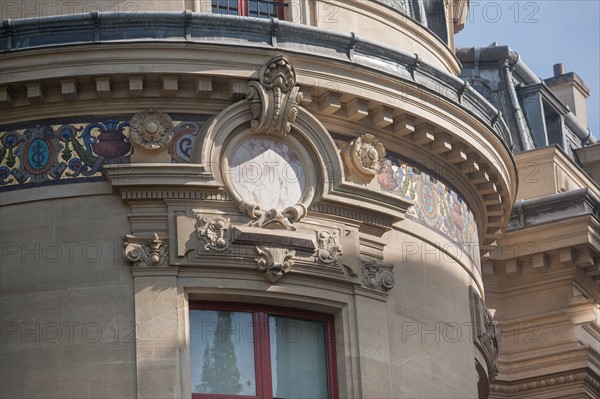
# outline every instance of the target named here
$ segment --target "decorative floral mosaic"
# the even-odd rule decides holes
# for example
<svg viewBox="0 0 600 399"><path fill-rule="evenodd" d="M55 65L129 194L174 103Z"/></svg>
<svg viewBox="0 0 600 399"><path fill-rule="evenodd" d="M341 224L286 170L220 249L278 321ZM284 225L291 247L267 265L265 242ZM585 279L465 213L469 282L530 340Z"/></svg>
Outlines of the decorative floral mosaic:
<svg viewBox="0 0 600 399"><path fill-rule="evenodd" d="M34 125L30 123L5 127L0 127L0 191L67 183L105 180L102 174L103 165L119 163L129 163L132 147L129 141L129 115L94 118L76 118L41 121ZM172 115L174 122L174 139L169 150L175 163L184 163L190 160L193 147L204 122L209 118L205 115Z"/></svg>
<svg viewBox="0 0 600 399"><path fill-rule="evenodd" d="M397 158L388 156L384 171L377 176L381 189L414 201L414 206L406 213L408 218L438 232L456 244L458 248L466 254L475 265L479 265L480 261L477 224L473 214L464 199L455 191L451 189L448 185L417 167ZM457 253L449 248L450 253Z"/></svg>

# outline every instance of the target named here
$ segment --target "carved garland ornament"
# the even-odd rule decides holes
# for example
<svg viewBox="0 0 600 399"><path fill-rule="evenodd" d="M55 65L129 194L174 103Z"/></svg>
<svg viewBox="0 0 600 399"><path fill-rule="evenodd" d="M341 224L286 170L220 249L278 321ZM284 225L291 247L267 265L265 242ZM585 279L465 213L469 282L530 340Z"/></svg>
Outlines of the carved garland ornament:
<svg viewBox="0 0 600 399"><path fill-rule="evenodd" d="M124 237L125 245L125 257L132 262L135 267L151 267L168 266L168 244L161 240L155 232L152 238L146 239L142 239L129 235Z"/></svg>
<svg viewBox="0 0 600 399"><path fill-rule="evenodd" d="M362 267L363 285L367 288L377 290L382 292L386 292L393 288L394 284L394 276L390 266L382 265L374 260L362 261Z"/></svg>
<svg viewBox="0 0 600 399"><path fill-rule="evenodd" d="M258 270L264 273L265 277L269 282L274 283L278 281L285 274L290 271L294 263L295 250L291 250L279 247L266 247L262 245L254 247L259 255L255 260L257 263Z"/></svg>
<svg viewBox="0 0 600 399"><path fill-rule="evenodd" d="M217 216L218 217L205 217L197 216L202 226L197 229L198 237L199 238L204 241L204 251L212 251L221 252L227 250L230 244L229 231L231 223L229 218Z"/></svg>
<svg viewBox="0 0 600 399"><path fill-rule="evenodd" d="M249 200L243 200L239 207L240 211L245 213L253 219L249 225L255 227L264 227L273 224L277 224L289 230L296 230L292 223L297 221L304 217L307 213L306 207L302 204L298 204L292 207L288 207L283 212L276 209L266 210L259 205Z"/></svg>
<svg viewBox="0 0 600 399"><path fill-rule="evenodd" d="M250 107L254 118L251 122L251 129L257 133L278 134L284 136L288 134L291 128L291 124L295 119L298 113L298 106L303 97L299 91L299 87L295 86L296 82L296 76L294 68L289 60L284 56L278 56L266 63L261 70L259 82L253 81L247 83L246 99L250 102Z"/></svg>
<svg viewBox="0 0 600 399"><path fill-rule="evenodd" d="M332 233L326 230L316 230L318 248L317 251L317 256L318 260L325 264L329 264L336 263L338 259L342 254L342 247L339 241L337 233L334 232Z"/></svg>
<svg viewBox="0 0 600 399"><path fill-rule="evenodd" d="M352 180L357 180L363 183L367 183L372 180L374 176L382 172L385 168L385 158L386 152L384 146L375 136L369 134L365 134L349 142L342 153L347 175Z"/></svg>
<svg viewBox="0 0 600 399"><path fill-rule="evenodd" d="M173 123L169 115L161 111L153 109L146 109L135 114L130 121L130 139L136 144L148 150L159 150L166 147L173 138L174 130Z"/></svg>

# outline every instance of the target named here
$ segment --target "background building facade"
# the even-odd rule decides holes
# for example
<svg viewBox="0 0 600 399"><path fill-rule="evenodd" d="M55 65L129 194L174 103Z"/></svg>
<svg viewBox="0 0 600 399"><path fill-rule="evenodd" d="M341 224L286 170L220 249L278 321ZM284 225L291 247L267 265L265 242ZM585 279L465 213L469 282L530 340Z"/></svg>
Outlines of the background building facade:
<svg viewBox="0 0 600 399"><path fill-rule="evenodd" d="M495 318L502 332L499 373L492 387L492 397L504 398L539 397L595 397L599 393L598 373L600 362L599 309L598 305L600 273L598 262L599 234L599 198L600 146L587 127L587 111L585 99L590 93L584 82L574 72L566 73L562 64L554 65L555 77L542 80L533 73L519 55L507 46L494 45L484 48L458 49L457 54L463 65L461 75L475 87L504 114L513 136L512 145L519 171L519 190L506 232L483 258L484 282L487 305L496 310Z"/></svg>
<svg viewBox="0 0 600 399"><path fill-rule="evenodd" d="M572 160L593 138L582 137L580 125L558 98L550 97L556 107L526 132L523 115L515 111L513 80L495 91L507 101L498 103L484 89L469 74L469 51L454 52L453 36L466 21L466 3L459 1L198 1L96 3L96 9L60 9L56 18L43 16L55 2L19 2L2 8L1 137L0 160L2 255L2 397L203 397L214 394L272 397L487 397L491 386L493 394L508 397L530 381L564 377L576 395L593 396L598 387L598 188ZM498 357L498 329L486 307L496 307L501 329L546 310L543 306L511 309L515 278L526 294L536 291L526 284L527 260L501 255L500 248L536 234L536 226L561 219L573 227L573 243L557 239L535 253L534 269L552 280L564 301L548 288L548 301L566 310L561 331L570 338L544 346L577 359L560 370L538 366L540 349L517 345ZM519 157L542 157L564 186L523 194L523 171L517 172ZM573 202L561 213L519 220L518 211L555 207L530 198L548 194L550 203ZM568 77L547 83L579 104L584 85ZM508 68L488 72L509 80L514 63L507 49ZM549 100L542 82L531 93L544 107ZM535 359L521 367L515 350ZM584 161L594 169L594 152L588 152ZM521 152L553 143L561 146Z"/></svg>

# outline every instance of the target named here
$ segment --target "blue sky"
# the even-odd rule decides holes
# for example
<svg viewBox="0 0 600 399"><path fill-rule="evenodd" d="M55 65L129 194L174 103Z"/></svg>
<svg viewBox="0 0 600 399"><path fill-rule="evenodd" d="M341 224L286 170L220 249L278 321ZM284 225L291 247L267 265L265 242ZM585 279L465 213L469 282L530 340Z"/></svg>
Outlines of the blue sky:
<svg viewBox="0 0 600 399"><path fill-rule="evenodd" d="M539 0L535 1L515 0L470 0L469 15L465 28L455 36L456 47L487 46L495 41L499 45L507 45L517 52L525 63L541 78L553 77L553 64L564 63L566 72L576 72L586 83L591 93L588 99L588 117L590 129L596 137L600 136L600 0Z"/></svg>

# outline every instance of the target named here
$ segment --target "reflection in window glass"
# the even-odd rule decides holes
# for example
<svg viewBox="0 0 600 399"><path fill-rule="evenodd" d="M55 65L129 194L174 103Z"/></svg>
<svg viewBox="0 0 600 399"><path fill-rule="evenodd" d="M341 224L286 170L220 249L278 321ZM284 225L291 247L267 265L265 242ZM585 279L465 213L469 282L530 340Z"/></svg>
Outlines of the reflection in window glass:
<svg viewBox="0 0 600 399"><path fill-rule="evenodd" d="M254 359L254 343L252 317L252 313L239 312L203 310L191 310L190 315L190 347L192 367L192 392L202 393L256 396L256 389Z"/></svg>
<svg viewBox="0 0 600 399"><path fill-rule="evenodd" d="M290 399L301 398L328 398L328 392L325 332L326 326L324 322L310 321L269 315L271 368L273 392L273 397Z"/></svg>
<svg viewBox="0 0 600 399"><path fill-rule="evenodd" d="M238 15L238 0L212 0L212 13L219 14Z"/></svg>
<svg viewBox="0 0 600 399"><path fill-rule="evenodd" d="M261 0L263 1L257 1L250 0L248 3L248 15L255 17L279 17L278 12L278 7L285 5L282 1L281 3L270 1Z"/></svg>

